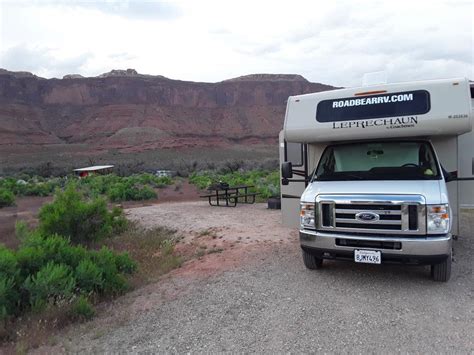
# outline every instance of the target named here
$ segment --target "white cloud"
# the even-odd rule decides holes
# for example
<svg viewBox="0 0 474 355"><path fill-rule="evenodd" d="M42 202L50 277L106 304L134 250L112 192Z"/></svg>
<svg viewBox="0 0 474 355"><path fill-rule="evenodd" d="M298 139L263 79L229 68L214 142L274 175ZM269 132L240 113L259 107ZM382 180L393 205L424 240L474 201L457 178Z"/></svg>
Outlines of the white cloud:
<svg viewBox="0 0 474 355"><path fill-rule="evenodd" d="M15 71L31 71L38 75L52 76L60 76L54 73L72 73L81 72L86 65L88 60L92 57L92 53L84 53L71 57L61 57L61 54L55 54L55 50L49 48L33 47L32 48L25 45L20 45L8 48L8 49L2 53L2 66Z"/></svg>
<svg viewBox="0 0 474 355"><path fill-rule="evenodd" d="M386 70L391 81L457 76L473 77L473 7L471 1L401 1L393 2L371 1L271 1L181 1L177 2L116 0L103 2L71 1L38 1L4 2L0 4L0 67L17 70L30 70L40 75L58 77L71 72L87 75L96 75L115 68L134 68L143 73L164 75L175 79L202 81L217 81L249 73L295 73L304 75L308 80L343 86L359 85L364 72Z"/></svg>

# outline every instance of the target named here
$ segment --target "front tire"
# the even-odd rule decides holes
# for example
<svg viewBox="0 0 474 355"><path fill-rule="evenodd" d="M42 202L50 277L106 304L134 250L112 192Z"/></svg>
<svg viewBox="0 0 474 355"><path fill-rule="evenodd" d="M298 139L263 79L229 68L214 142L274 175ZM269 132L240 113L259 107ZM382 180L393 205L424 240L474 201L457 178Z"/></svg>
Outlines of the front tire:
<svg viewBox="0 0 474 355"><path fill-rule="evenodd" d="M323 259L318 257L313 254L306 252L308 251L302 250L303 259L305 267L308 269L312 270L321 268L323 263Z"/></svg>
<svg viewBox="0 0 474 355"><path fill-rule="evenodd" d="M439 282L446 282L450 279L451 273L451 269L452 259L451 254L450 254L445 261L442 262L442 263L431 265L431 275L434 281Z"/></svg>

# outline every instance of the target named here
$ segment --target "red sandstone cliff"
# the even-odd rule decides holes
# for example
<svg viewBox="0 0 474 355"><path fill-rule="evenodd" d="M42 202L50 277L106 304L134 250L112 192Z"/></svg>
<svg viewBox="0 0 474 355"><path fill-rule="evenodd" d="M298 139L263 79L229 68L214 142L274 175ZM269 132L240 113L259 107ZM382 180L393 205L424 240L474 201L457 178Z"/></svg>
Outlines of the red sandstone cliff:
<svg viewBox="0 0 474 355"><path fill-rule="evenodd" d="M160 76L140 75L133 70L109 72L98 77L84 78L78 75L67 76L63 79L43 79L26 72L11 72L0 69L0 145L15 144L30 144L87 143L94 147L120 148L138 151L144 149L216 146L234 143L275 142L283 123L286 99L291 95L327 90L334 87L310 82L298 75L282 75L256 74L214 83L202 83L173 80Z"/></svg>

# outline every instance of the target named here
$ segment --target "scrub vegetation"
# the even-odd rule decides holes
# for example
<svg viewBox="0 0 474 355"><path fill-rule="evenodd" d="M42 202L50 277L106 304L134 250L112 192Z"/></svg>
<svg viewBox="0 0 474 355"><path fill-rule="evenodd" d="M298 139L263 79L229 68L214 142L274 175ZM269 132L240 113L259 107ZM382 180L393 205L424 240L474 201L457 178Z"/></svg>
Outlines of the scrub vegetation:
<svg viewBox="0 0 474 355"><path fill-rule="evenodd" d="M105 201L99 198L89 200L75 190L73 186L69 186L64 192L58 192L53 202L42 207L39 214L39 226L31 231L24 222L17 222L17 237L23 241L17 250L12 250L0 245L0 319L4 322L12 317L18 316L30 311L40 312L50 307L72 303L81 295L88 299L97 296L117 294L124 292L127 288L125 274L132 274L138 266L126 253L119 254L104 246L98 249L90 248L90 242L99 240L125 230L127 223L121 210L108 211Z"/></svg>
<svg viewBox="0 0 474 355"><path fill-rule="evenodd" d="M264 200L270 197L279 196L280 192L279 173L277 170L256 170L242 171L238 171L223 173L212 171L197 172L190 175L189 179L190 183L195 184L198 188L203 189L209 188L222 182L229 184L230 186L245 185L250 185L254 186L248 191L259 193L258 198L260 200Z"/></svg>
<svg viewBox="0 0 474 355"><path fill-rule="evenodd" d="M155 190L173 184L173 179L169 177L158 177L152 174L145 173L124 177L113 174L105 175L93 175L80 179L74 176L45 178L38 176L31 177L24 174L14 177L0 178L0 208L14 204L15 197L24 196L48 196L53 195L56 190L63 189L69 184L74 183L75 187L80 190L85 194L91 197L103 196L112 202L147 200L157 198L157 194Z"/></svg>
<svg viewBox="0 0 474 355"><path fill-rule="evenodd" d="M175 231L160 229L146 230L126 220L120 208L109 209L103 196L89 196L75 184L68 184L64 190L57 190L53 202L46 204L40 209L37 228L30 229L25 222L17 222L16 233L22 244L15 250L0 245L0 339L4 341L26 341L29 347L45 342L42 333L51 334L51 328L60 328L72 321L86 321L95 315L94 304L121 294L138 284L142 284L181 265L182 259L173 252L176 240Z"/></svg>
<svg viewBox="0 0 474 355"><path fill-rule="evenodd" d="M12 206L15 202L15 197L13 193L9 190L4 188L0 188L0 209L1 207L5 207Z"/></svg>

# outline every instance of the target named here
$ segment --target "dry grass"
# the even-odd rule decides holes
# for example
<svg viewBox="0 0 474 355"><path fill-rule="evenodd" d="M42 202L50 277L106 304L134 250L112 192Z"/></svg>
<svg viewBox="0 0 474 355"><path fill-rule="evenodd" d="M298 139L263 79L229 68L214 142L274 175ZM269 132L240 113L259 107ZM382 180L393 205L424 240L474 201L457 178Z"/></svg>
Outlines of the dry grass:
<svg viewBox="0 0 474 355"><path fill-rule="evenodd" d="M65 303L57 305L51 305L39 313L32 312L14 320L8 321L0 326L0 333L5 342L0 349L0 353L27 353L28 350L36 348L42 345L54 346L57 342L54 334L72 322L73 318L71 314L71 303Z"/></svg>
<svg viewBox="0 0 474 355"><path fill-rule="evenodd" d="M136 287L155 280L160 276L182 265L183 261L183 257L175 253L174 247L179 238L176 231L160 227L151 229L147 229L135 223L131 223L127 231L118 236L106 240L103 244L117 251L126 251L138 264L138 269L131 279L132 285Z"/></svg>

